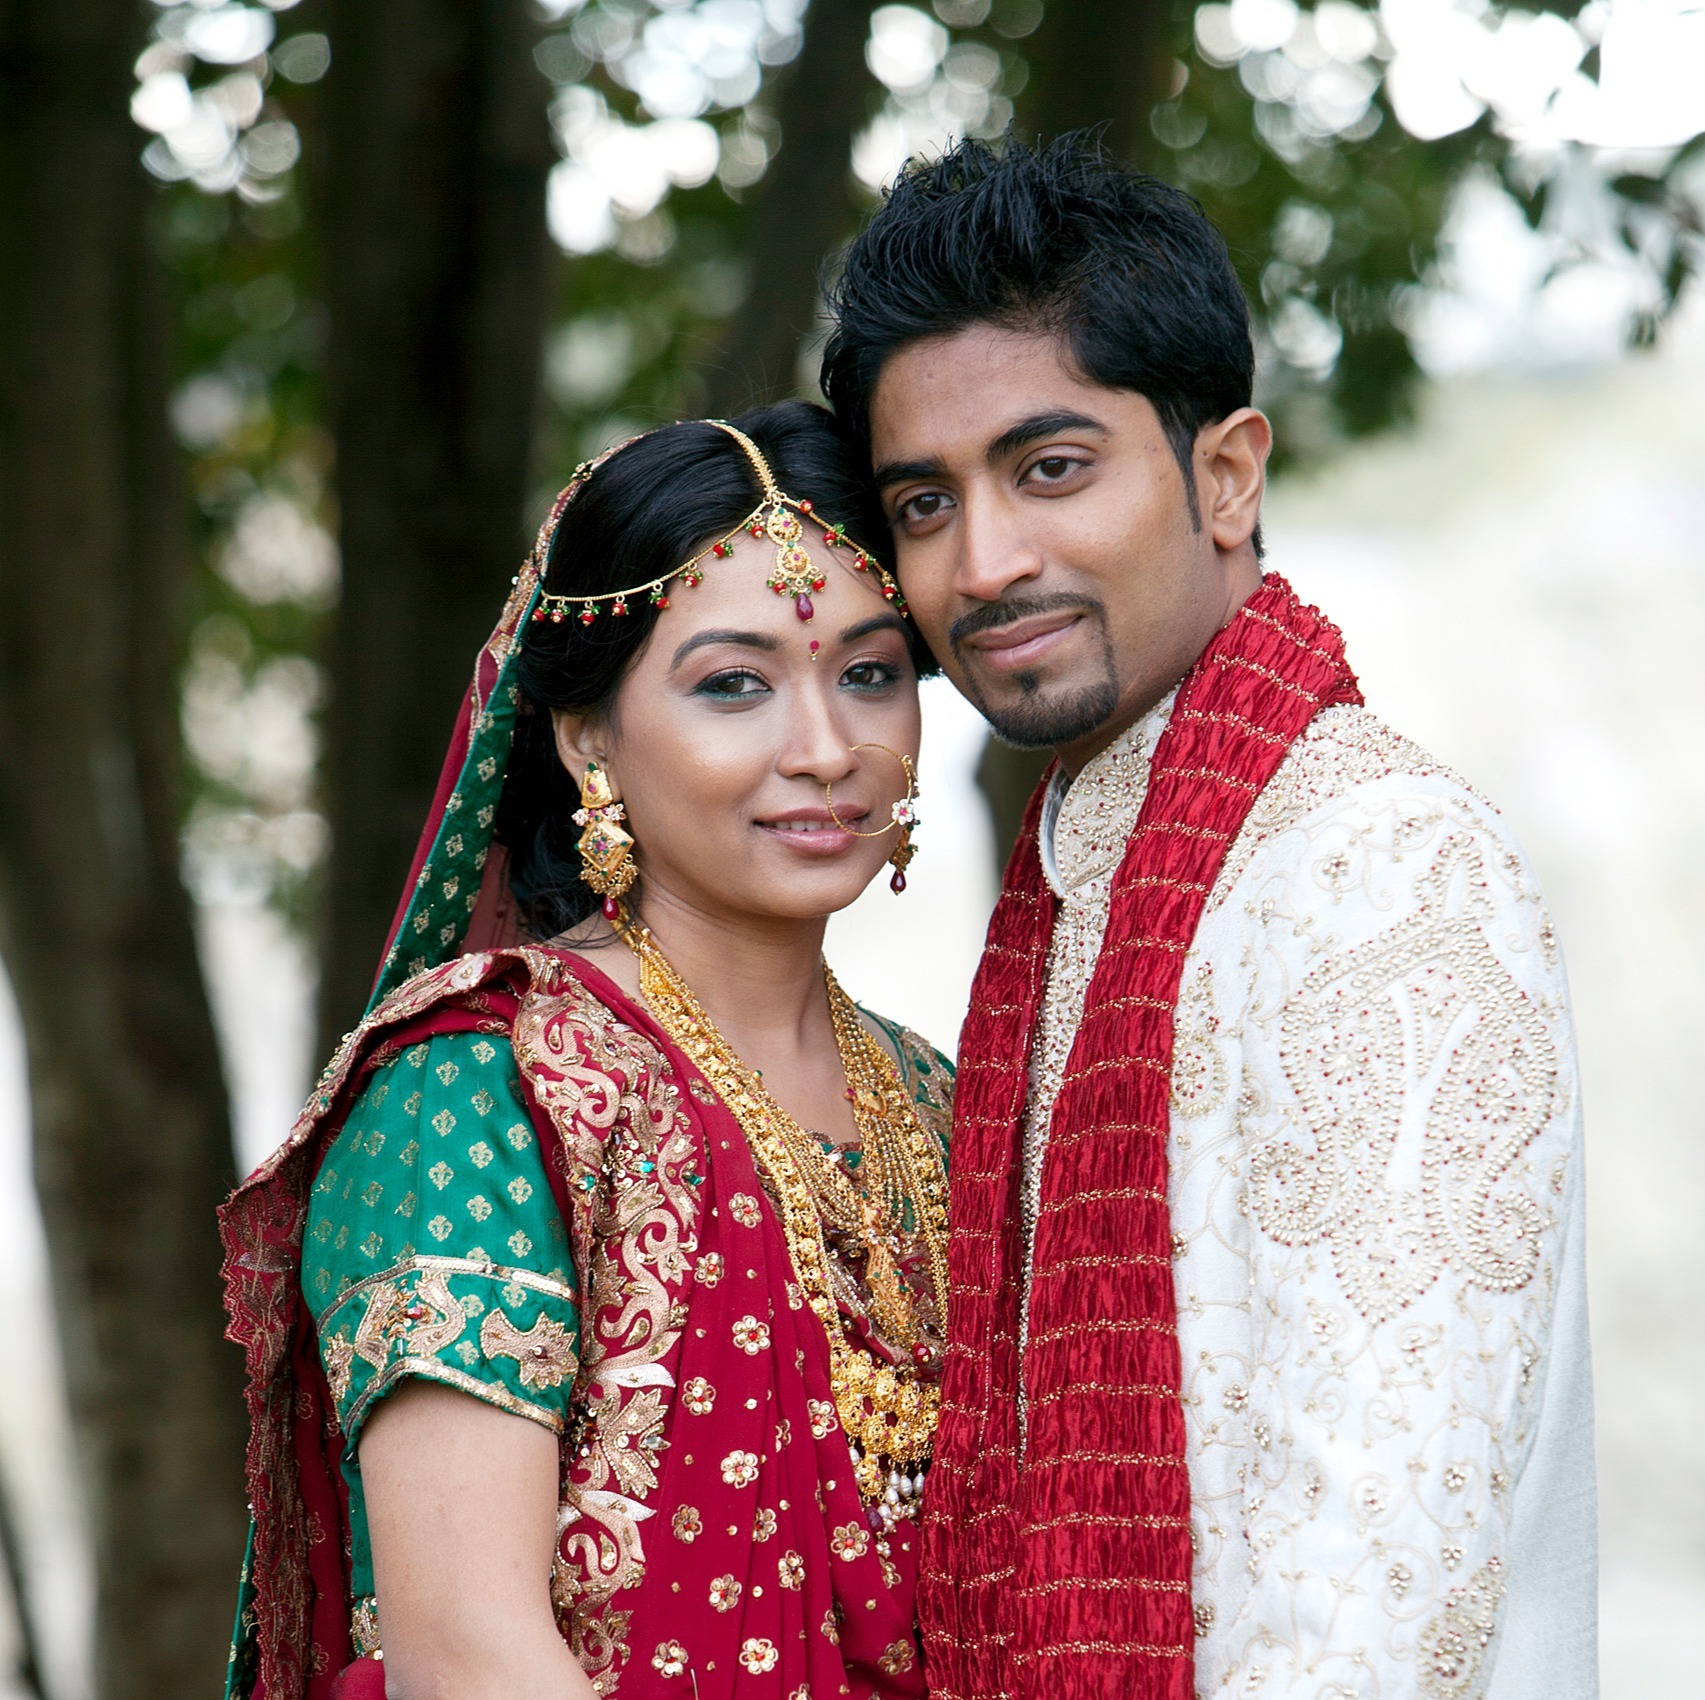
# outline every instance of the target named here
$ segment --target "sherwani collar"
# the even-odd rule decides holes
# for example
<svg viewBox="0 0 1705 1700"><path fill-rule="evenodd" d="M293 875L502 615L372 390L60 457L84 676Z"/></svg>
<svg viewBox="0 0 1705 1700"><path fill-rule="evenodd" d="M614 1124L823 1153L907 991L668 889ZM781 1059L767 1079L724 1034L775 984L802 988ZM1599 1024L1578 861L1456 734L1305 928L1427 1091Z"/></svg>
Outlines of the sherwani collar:
<svg viewBox="0 0 1705 1700"><path fill-rule="evenodd" d="M1142 807L1152 755L1172 715L1177 687L1068 780L1062 768L1054 766L1043 801L1038 846L1045 880L1055 896L1062 899L1097 878L1113 873L1123 858Z"/></svg>

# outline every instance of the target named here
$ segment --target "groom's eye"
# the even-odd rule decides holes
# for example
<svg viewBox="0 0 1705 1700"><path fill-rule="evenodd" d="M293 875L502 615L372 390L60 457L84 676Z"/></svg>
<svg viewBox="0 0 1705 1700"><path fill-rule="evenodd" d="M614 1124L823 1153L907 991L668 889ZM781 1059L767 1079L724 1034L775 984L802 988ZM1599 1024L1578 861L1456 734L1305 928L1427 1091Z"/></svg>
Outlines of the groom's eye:
<svg viewBox="0 0 1705 1700"><path fill-rule="evenodd" d="M903 522L920 522L935 518L948 504L948 497L942 492L923 492L906 500L899 505L896 517Z"/></svg>
<svg viewBox="0 0 1705 1700"><path fill-rule="evenodd" d="M1041 483L1061 482L1071 476L1082 464L1077 458L1065 455L1050 455L1033 462L1028 473Z"/></svg>

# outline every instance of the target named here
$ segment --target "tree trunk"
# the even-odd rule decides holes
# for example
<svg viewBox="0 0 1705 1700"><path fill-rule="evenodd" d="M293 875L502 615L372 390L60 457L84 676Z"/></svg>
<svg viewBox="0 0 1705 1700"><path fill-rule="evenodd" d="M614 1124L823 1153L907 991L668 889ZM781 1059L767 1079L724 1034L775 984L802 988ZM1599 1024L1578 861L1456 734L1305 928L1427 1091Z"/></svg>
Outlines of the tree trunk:
<svg viewBox="0 0 1705 1700"><path fill-rule="evenodd" d="M544 85L530 59L536 27L526 0L327 0L320 10L334 48L324 92L324 150L314 167L331 328L328 385L340 508L343 590L334 648L326 775L333 844L322 964L321 1029L328 1042L361 1015L477 647L493 626L507 584L525 550L522 522L538 396L548 275L543 192L552 157Z"/></svg>
<svg viewBox="0 0 1705 1700"><path fill-rule="evenodd" d="M1167 97L1174 56L1186 42L1194 5L1171 0L1046 0L1042 24L1023 45L1031 73L1019 103L1018 126L1028 136L1051 139L1067 132L1103 126L1110 152L1126 162L1138 166L1151 162L1154 143L1147 118L1154 105Z"/></svg>
<svg viewBox="0 0 1705 1700"><path fill-rule="evenodd" d="M90 1510L98 1590L96 1675L103 1700L174 1700L218 1691L242 1544L240 1360L223 1342L213 1210L234 1179L226 1097L179 864L177 677L185 632L188 562L183 475L166 423L170 339L160 276L146 237L150 197L127 104L144 22L133 0L5 0L0 9L0 625L0 944L23 1012L40 1192L77 1443Z"/></svg>
<svg viewBox="0 0 1705 1700"><path fill-rule="evenodd" d="M863 58L873 0L813 0L805 17L805 45L799 56L777 76L775 114L781 133L780 150L757 190L748 215L748 290L708 375L710 412L725 415L798 393L798 353L818 320L820 269L833 250L848 237L856 216L851 191L851 143L868 116L873 81Z"/></svg>

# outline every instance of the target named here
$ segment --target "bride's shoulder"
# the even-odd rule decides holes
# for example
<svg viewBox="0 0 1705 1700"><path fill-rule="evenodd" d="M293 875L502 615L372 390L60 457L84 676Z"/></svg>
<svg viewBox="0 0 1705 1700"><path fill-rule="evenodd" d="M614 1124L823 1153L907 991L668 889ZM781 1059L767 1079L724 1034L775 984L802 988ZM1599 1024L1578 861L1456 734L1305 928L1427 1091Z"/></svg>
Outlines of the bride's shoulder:
<svg viewBox="0 0 1705 1700"><path fill-rule="evenodd" d="M861 1006L862 1013L888 1051L905 1085L921 1109L951 1115L955 1069L952 1060L913 1029Z"/></svg>

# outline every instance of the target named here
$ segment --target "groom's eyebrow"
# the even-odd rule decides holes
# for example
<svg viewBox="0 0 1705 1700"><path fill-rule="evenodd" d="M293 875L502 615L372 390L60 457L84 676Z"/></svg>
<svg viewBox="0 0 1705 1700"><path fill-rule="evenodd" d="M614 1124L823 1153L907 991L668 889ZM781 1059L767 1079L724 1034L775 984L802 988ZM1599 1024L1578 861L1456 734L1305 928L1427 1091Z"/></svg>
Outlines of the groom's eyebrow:
<svg viewBox="0 0 1705 1700"><path fill-rule="evenodd" d="M985 446L985 460L992 465L1035 442L1066 432L1089 431L1104 436L1108 434L1108 426L1091 416L1068 409L1054 409L1028 416L1003 430ZM875 468L872 479L879 490L912 479L924 480L939 479L945 475L946 465L940 458L927 458L888 461Z"/></svg>
<svg viewBox="0 0 1705 1700"><path fill-rule="evenodd" d="M996 464L1010 455L1034 443L1063 433L1089 431L1106 436L1108 428L1093 417L1068 409L1055 409L1029 416L1008 427L990 441L985 450L985 457L990 465Z"/></svg>

